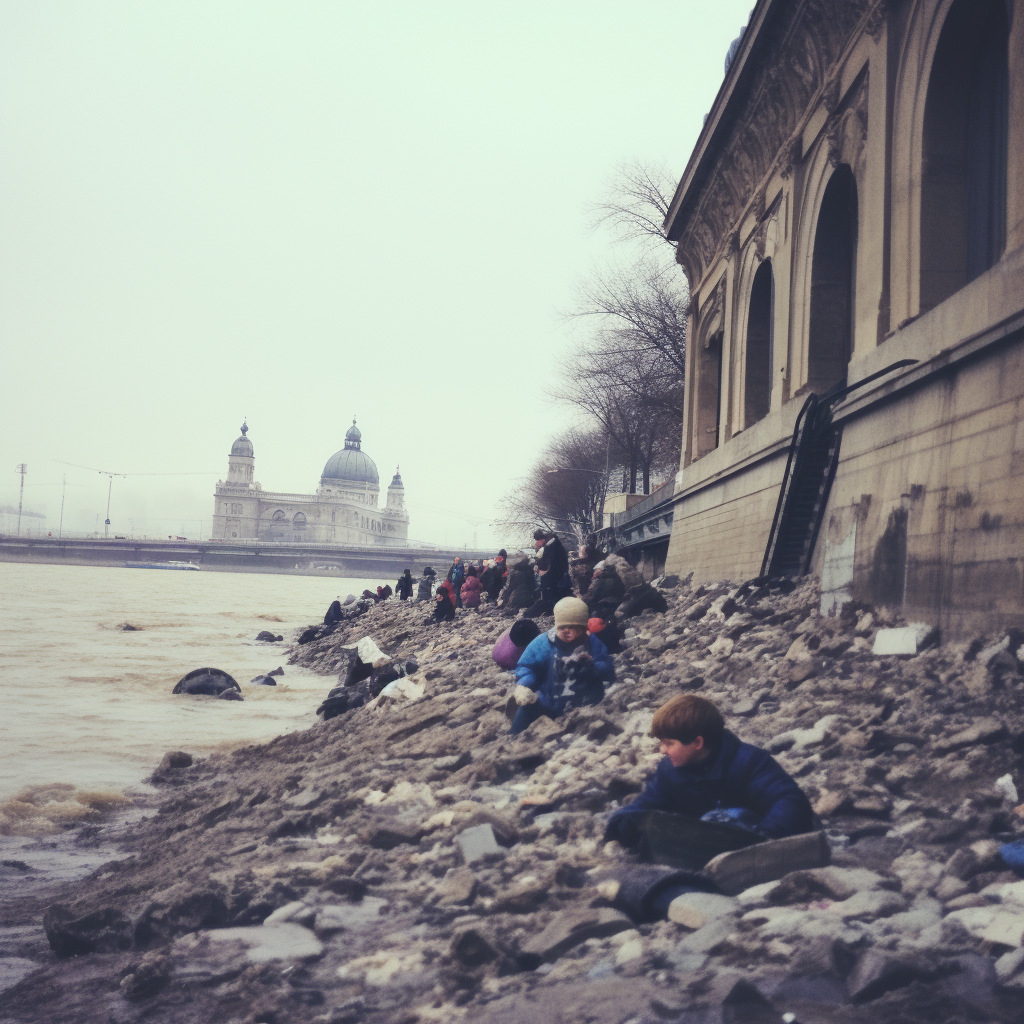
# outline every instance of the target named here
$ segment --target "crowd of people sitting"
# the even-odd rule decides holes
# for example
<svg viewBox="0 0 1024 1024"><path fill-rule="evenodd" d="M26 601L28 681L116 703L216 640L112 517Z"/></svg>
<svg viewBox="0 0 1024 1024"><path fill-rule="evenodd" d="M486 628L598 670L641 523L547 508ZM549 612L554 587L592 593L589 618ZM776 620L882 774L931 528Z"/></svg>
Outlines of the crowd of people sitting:
<svg viewBox="0 0 1024 1024"><path fill-rule="evenodd" d="M665 612L666 598L620 555L600 555L592 546L581 547L572 558L557 535L538 529L534 535L534 555L501 551L494 559L464 562L458 555L442 580L431 566L425 567L416 587L416 600L434 602L427 624L455 621L459 609L477 609L487 602L515 621L496 641L491 655L496 664L514 675L507 710L512 735L524 732L541 718L556 719L577 708L599 704L616 678L614 656L621 648L621 623L647 609ZM664 755L649 783L636 799L609 817L605 838L642 851L667 841L675 847L710 849L722 842L735 849L737 830L748 833L751 841L801 834L819 827L805 794L768 752L742 742L725 728L721 714L711 702L690 693L673 697L654 715L651 731ZM364 601L412 600L414 587L411 569L406 569L395 585L364 591ZM676 874L659 891L659 917L672 899L693 890L693 878ZM547 630L536 620L551 616L554 624ZM331 611L345 610L336 601Z"/></svg>

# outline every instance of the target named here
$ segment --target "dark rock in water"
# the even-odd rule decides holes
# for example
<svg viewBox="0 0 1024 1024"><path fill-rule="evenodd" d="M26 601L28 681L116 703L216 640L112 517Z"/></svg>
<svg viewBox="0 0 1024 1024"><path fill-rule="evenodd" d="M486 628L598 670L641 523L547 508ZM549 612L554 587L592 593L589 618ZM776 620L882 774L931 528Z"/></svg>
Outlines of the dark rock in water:
<svg viewBox="0 0 1024 1024"><path fill-rule="evenodd" d="M302 632L298 638L297 643L303 645L330 635L337 629L339 623L330 623L311 626Z"/></svg>
<svg viewBox="0 0 1024 1024"><path fill-rule="evenodd" d="M132 948L134 930L131 920L121 911L107 907L76 918L67 906L58 904L49 907L43 915L43 924L49 944L57 957L62 958L93 953L109 953Z"/></svg>
<svg viewBox="0 0 1024 1024"><path fill-rule="evenodd" d="M283 676L284 672L283 667L279 667L265 674L271 677L279 676Z"/></svg>
<svg viewBox="0 0 1024 1024"><path fill-rule="evenodd" d="M283 640L283 635L276 635L270 631L262 630L257 634L256 639L257 641L266 642L278 642Z"/></svg>
<svg viewBox="0 0 1024 1024"><path fill-rule="evenodd" d="M158 784L178 781L183 779L182 772L193 764L192 755L182 751L168 751L164 756L149 780L152 784Z"/></svg>
<svg viewBox="0 0 1024 1024"><path fill-rule="evenodd" d="M228 697L224 699L242 699L238 683L227 673L220 669L207 667L194 670L186 674L175 686L171 693L177 694L221 696L226 692L236 693L237 697Z"/></svg>
<svg viewBox="0 0 1024 1024"><path fill-rule="evenodd" d="M221 691L217 696L218 699L236 701L242 701L244 698L241 693L232 689L228 688Z"/></svg>
<svg viewBox="0 0 1024 1024"><path fill-rule="evenodd" d="M250 683L255 685L276 686L276 680L268 674L263 675L259 675L251 679Z"/></svg>
<svg viewBox="0 0 1024 1024"><path fill-rule="evenodd" d="M136 626L128 622L123 622L119 627L121 631L141 631L141 627Z"/></svg>
<svg viewBox="0 0 1024 1024"><path fill-rule="evenodd" d="M158 767L158 771L169 769L179 769L193 766L193 758L191 754L183 751L168 751L163 757Z"/></svg>

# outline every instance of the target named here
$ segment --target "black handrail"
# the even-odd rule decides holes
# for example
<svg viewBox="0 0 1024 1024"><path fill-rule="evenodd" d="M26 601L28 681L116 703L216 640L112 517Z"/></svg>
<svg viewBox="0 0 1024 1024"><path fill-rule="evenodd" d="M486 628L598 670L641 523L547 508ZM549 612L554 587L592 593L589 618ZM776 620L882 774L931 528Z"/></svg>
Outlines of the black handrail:
<svg viewBox="0 0 1024 1024"><path fill-rule="evenodd" d="M850 393L898 369L916 364L919 360L907 358L899 360L852 384L839 383L819 398L813 393L809 394L796 420L785 472L761 569L761 577L768 576L773 558L781 535L781 523L803 460L806 439L825 427L831 420L832 407ZM822 508L812 527L812 539L805 563L810 559L820 529ZM828 469L826 494L834 478L837 467L835 453ZM801 568L806 571L808 565L804 564ZM812 428L807 429L813 418Z"/></svg>
<svg viewBox="0 0 1024 1024"><path fill-rule="evenodd" d="M780 522L797 474L794 464L802 457L802 442L810 416L818 405L817 396L812 392L807 397L797 418L787 460L787 464L769 536L769 540L761 568L761 576L767 576L781 533Z"/></svg>

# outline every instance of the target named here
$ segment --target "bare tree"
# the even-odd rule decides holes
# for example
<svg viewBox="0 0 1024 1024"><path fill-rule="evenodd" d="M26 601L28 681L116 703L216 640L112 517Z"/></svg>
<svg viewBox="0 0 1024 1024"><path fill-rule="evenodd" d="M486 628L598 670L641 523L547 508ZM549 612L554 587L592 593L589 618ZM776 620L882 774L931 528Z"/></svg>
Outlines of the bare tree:
<svg viewBox="0 0 1024 1024"><path fill-rule="evenodd" d="M575 308L567 315L584 333L573 355L563 363L562 381L555 397L579 407L612 438L622 454L625 487L635 493L640 477L644 492L649 493L652 473L672 466L678 457L686 351L686 309L689 301L684 280L670 257L671 248L661 231L674 182L663 168L635 162L620 169L604 199L595 206L595 223L613 228L620 242L640 243L629 251L633 261L614 263L579 286Z"/></svg>
<svg viewBox="0 0 1024 1024"><path fill-rule="evenodd" d="M663 231L663 224L667 215L678 179L664 165L635 160L621 164L611 179L604 196L592 206L592 226L609 228L617 234L620 240L638 242L644 245L652 242L659 247L670 246Z"/></svg>
<svg viewBox="0 0 1024 1024"><path fill-rule="evenodd" d="M614 443L603 431L570 427L549 442L526 478L518 481L502 502L503 512L497 523L518 540L525 540L538 526L581 543L589 532L599 527L610 471L616 466L613 461Z"/></svg>

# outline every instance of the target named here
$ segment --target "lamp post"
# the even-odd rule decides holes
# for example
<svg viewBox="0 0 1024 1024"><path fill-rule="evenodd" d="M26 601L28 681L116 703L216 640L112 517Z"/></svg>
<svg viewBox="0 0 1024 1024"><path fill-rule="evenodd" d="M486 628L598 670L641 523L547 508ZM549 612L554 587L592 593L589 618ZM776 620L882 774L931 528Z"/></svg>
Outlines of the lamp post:
<svg viewBox="0 0 1024 1024"><path fill-rule="evenodd" d="M16 470L20 475L20 485L18 513L17 530L17 534L20 538L20 530L22 513L24 482L25 476L27 472L27 464L22 463L17 466Z"/></svg>

